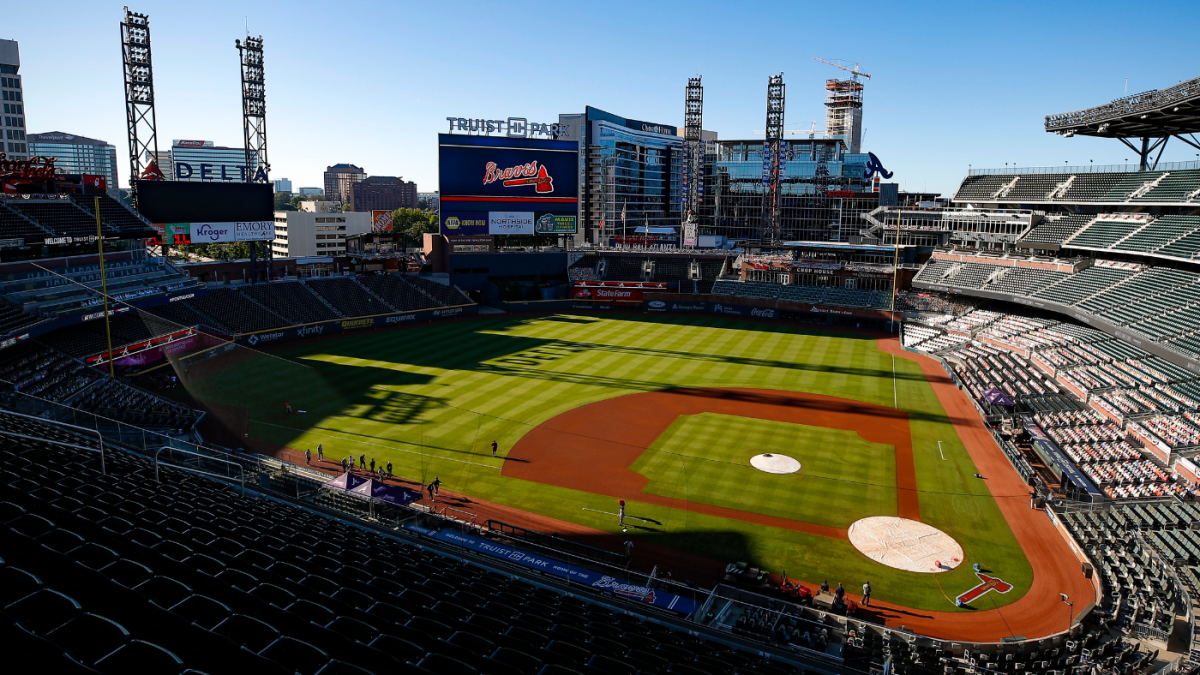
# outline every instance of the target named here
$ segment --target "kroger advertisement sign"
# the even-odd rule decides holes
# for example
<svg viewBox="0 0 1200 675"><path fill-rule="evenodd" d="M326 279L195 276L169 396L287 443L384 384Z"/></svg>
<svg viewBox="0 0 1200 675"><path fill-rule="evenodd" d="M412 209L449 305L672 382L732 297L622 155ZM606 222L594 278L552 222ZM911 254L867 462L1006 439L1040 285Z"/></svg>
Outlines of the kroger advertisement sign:
<svg viewBox="0 0 1200 675"><path fill-rule="evenodd" d="M249 222L169 224L175 234L182 234L185 229L190 236L190 241L194 243L214 243L248 241L267 241L275 238L273 221L253 221Z"/></svg>

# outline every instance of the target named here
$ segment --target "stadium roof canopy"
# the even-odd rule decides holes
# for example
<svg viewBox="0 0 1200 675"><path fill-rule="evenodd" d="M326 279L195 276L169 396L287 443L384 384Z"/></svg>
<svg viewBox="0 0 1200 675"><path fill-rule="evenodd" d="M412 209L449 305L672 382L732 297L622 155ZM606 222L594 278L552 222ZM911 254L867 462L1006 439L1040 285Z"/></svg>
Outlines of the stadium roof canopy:
<svg viewBox="0 0 1200 675"><path fill-rule="evenodd" d="M1045 131L1069 136L1075 134L1110 138L1157 138L1171 135L1200 133L1200 77L1163 90L1154 90L1122 98L1103 105L1076 111L1045 116Z"/></svg>
<svg viewBox="0 0 1200 675"><path fill-rule="evenodd" d="M1167 89L1149 91L1115 100L1110 103L1086 109L1045 116L1045 131L1068 137L1082 135L1118 139L1138 155L1140 170L1152 169L1158 164L1168 140L1173 136L1188 145L1200 149L1200 142L1193 136L1200 131L1200 78L1194 78ZM1142 140L1138 146L1130 142L1130 138ZM1156 149L1159 155L1151 161L1151 156Z"/></svg>

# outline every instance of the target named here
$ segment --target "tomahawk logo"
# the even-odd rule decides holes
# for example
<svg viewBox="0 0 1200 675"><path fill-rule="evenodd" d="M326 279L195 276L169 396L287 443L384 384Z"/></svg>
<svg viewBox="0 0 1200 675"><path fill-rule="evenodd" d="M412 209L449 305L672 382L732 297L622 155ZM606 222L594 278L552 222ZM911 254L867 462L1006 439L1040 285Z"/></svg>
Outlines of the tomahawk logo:
<svg viewBox="0 0 1200 675"><path fill-rule="evenodd" d="M1008 593L1014 586L996 577L989 576L980 572L976 572L976 576L981 580L980 584L957 596L956 600L956 604L965 605L994 590L995 591L1002 594Z"/></svg>
<svg viewBox="0 0 1200 675"><path fill-rule="evenodd" d="M616 580L609 576L605 576L591 585L596 588L609 590L615 594L649 603L655 602L655 592L648 588L627 583Z"/></svg>
<svg viewBox="0 0 1200 675"><path fill-rule="evenodd" d="M864 178L868 179L873 178L874 174L878 172L884 179L891 179L894 173L886 170L877 156L869 151L868 158L864 172Z"/></svg>
<svg viewBox="0 0 1200 675"><path fill-rule="evenodd" d="M504 187L534 186L537 193L553 193L553 181L545 166L536 161L502 170L493 162L487 162L485 169L484 186L499 180Z"/></svg>

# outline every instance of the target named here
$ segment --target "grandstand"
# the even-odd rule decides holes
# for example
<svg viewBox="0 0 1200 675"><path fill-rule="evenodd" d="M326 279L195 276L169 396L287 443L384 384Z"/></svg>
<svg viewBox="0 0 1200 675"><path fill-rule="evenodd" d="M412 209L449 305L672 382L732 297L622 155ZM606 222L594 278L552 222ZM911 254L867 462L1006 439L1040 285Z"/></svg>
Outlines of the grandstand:
<svg viewBox="0 0 1200 675"><path fill-rule="evenodd" d="M6 195L0 197L0 237L8 239L20 239L25 246L47 242L55 244L70 243L70 239L96 240L97 224L94 210L96 197L100 200L101 234L117 239L142 239L155 236L155 230L142 217L107 195L66 197L59 199L37 198L22 198Z"/></svg>

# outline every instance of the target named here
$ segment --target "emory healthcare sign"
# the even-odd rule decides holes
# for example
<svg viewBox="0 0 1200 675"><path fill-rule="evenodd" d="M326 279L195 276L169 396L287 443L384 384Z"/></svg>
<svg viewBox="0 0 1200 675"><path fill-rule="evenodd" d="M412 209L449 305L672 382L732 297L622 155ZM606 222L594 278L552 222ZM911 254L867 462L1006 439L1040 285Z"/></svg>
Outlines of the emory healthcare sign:
<svg viewBox="0 0 1200 675"><path fill-rule="evenodd" d="M187 235L187 240L193 243L218 243L248 241L267 241L275 238L273 221L254 221L248 222L213 223L168 223L165 227L165 233L173 241L179 240L177 235Z"/></svg>

